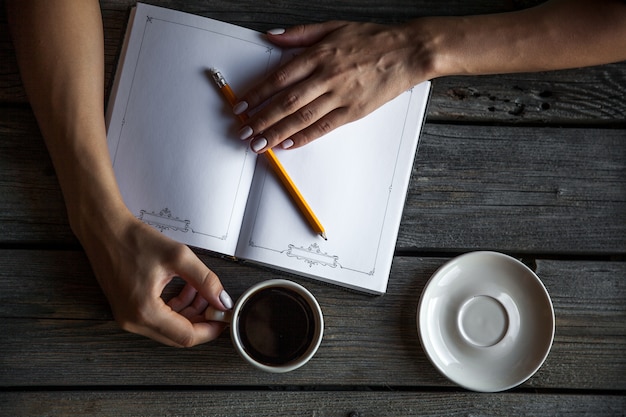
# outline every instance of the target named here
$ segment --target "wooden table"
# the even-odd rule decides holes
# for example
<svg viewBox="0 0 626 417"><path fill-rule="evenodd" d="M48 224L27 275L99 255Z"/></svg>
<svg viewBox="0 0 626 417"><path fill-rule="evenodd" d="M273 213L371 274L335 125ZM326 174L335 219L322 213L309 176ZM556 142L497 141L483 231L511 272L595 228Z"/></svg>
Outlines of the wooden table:
<svg viewBox="0 0 626 417"><path fill-rule="evenodd" d="M3 9L0 14L0 274L0 416L254 415L259 416L407 416L433 414L512 415L625 415L626 401L626 63L548 73L436 79L433 84L433 94L405 208L387 295L376 297L357 294L294 277L317 296L327 319L324 339L317 355L302 369L278 376L255 370L236 355L227 333L212 343L185 350L167 347L118 329L81 248L69 229L57 179L20 81ZM456 255L475 250L495 250L515 256L535 270L551 294L556 316L556 334L551 352L541 369L521 387L497 394L474 393L455 386L435 370L423 352L416 331L417 302L428 278L439 266ZM208 16L260 30L334 18L394 23L422 15L498 12L526 6L534 2L448 1L281 1L242 0L187 1L163 0L152 3ZM108 84L117 59L131 0L102 1L106 39L106 71ZM216 272L234 297L255 282L278 275L197 252Z"/></svg>

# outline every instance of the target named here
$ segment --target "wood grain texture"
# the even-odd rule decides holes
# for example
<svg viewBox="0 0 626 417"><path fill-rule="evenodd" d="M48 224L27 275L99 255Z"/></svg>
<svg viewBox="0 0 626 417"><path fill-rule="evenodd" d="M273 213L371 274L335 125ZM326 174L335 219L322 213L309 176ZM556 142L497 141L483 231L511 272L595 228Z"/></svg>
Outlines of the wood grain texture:
<svg viewBox="0 0 626 417"><path fill-rule="evenodd" d="M76 240L70 229L61 192L53 166L33 115L29 108L8 107L1 110L0 117L0 242L10 242L16 244L27 242L34 242L60 244L76 244Z"/></svg>
<svg viewBox="0 0 626 417"><path fill-rule="evenodd" d="M61 251L0 251L0 310L3 350L0 360L0 386L97 385L197 385L210 386L233 385L316 385L402 387L454 386L431 366L419 343L416 318L418 300L428 279L447 259L398 257L394 260L388 293L379 297L367 296L292 277L309 288L318 299L324 312L326 327L321 348L309 364L297 371L284 375L273 375L254 370L237 356L226 333L210 344L184 350L165 347L142 337L123 332L113 322L106 302L81 252ZM555 310L557 328L551 353L542 368L523 386L537 388L613 390L626 390L624 378L626 368L626 263L615 262L561 261L536 260L537 270L551 296ZM201 258L217 273L232 296L236 298L251 284L278 274L200 254ZM182 287L178 280L168 292L170 296Z"/></svg>
<svg viewBox="0 0 626 417"><path fill-rule="evenodd" d="M551 72L470 77L445 77L434 80L431 100L429 104L428 121L450 121L478 123L559 125L601 125L626 127L626 74L626 62L586 68L555 71Z"/></svg>
<svg viewBox="0 0 626 417"><path fill-rule="evenodd" d="M545 128L427 124L422 136L406 201L397 247L402 250L427 251L462 251L494 248L517 253L626 255L626 129ZM27 242L34 243L54 242L64 245L75 245L76 241L69 228L61 193L42 139L29 109L8 108L0 116L0 242L11 243Z"/></svg>
<svg viewBox="0 0 626 417"><path fill-rule="evenodd" d="M448 77L435 80L427 120L438 121L452 120L479 123L521 123L607 125L626 125L626 87L622 81L626 78L626 62L596 67L544 73L473 77ZM210 17L262 31L275 27L283 27L315 21L343 19L396 23L421 15L448 15L453 10L460 15L507 11L526 7L538 2L421 2L395 0L387 2L361 2L357 4L351 1L291 2L287 6L281 2L259 1L210 1L205 2L155 1L150 3ZM110 86L127 22L129 9L135 1L101 1L105 35L105 69L107 92ZM0 17L0 102L23 103L27 101L20 79L6 23L3 7Z"/></svg>
<svg viewBox="0 0 626 417"><path fill-rule="evenodd" d="M254 391L234 392L157 390L159 391L103 392L97 393L64 391L58 392L0 393L0 406L6 414L16 417L39 416L70 416L87 415L95 417L157 416L190 416L235 417L240 416L273 417L277 416L308 417L424 416L431 415L514 416L623 416L623 411L626 407L626 398L621 396L572 394L564 395L523 393L515 394L478 394L461 392L441 393L414 393L383 391L371 392L288 392Z"/></svg>
<svg viewBox="0 0 626 417"><path fill-rule="evenodd" d="M421 250L427 248L468 250L484 248L498 248L503 251L572 254L626 253L626 130L503 127L491 126L426 125L419 148L403 216L397 247Z"/></svg>
<svg viewBox="0 0 626 417"><path fill-rule="evenodd" d="M303 368L282 376L258 372L236 355L227 331L212 343L190 349L173 349L118 328L85 256L70 229L56 176L20 81L3 5L0 0L0 305L0 416L151 415L274 416L403 416L442 415L623 416L626 405L626 137L626 62L588 68L530 74L443 78L434 80L427 120L412 174L387 295L373 297L215 257L203 250L194 250L218 275L234 299L259 280L281 276L301 282L318 298L326 319L325 337L316 356ZM551 352L540 370L522 386L505 393L475 394L456 387L431 365L418 340L416 317L418 300L431 274L455 253L489 248L518 256L537 273L550 293L556 316L556 333ZM460 15L509 11L531 6L538 0L484 1L389 0L384 2L336 0L303 1L247 0L149 0L153 4L191 12L259 30L334 19L397 23L423 15ZM101 0L105 38L106 90L111 84L132 0ZM183 281L175 278L162 295L166 300L182 289Z"/></svg>

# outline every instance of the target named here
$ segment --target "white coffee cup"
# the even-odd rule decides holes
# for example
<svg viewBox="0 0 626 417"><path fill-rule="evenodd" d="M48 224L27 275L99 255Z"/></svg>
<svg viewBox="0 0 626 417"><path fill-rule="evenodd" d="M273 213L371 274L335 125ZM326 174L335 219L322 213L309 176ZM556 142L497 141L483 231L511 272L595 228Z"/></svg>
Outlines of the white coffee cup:
<svg viewBox="0 0 626 417"><path fill-rule="evenodd" d="M235 304L232 310L222 311L209 307L204 314L207 320L229 323L232 342L239 355L252 365L267 372L280 373L292 371L306 364L314 355L319 347L323 336L324 324L322 311L316 299L306 288L292 281L281 279L273 279L256 284L244 292Z"/></svg>

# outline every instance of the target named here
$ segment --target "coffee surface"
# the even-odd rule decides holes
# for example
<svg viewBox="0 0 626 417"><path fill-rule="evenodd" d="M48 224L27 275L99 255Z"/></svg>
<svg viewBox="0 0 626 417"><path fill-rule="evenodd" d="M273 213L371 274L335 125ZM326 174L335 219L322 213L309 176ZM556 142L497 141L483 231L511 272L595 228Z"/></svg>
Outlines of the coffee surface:
<svg viewBox="0 0 626 417"><path fill-rule="evenodd" d="M281 365L286 364L302 356L307 350L313 340L315 329L315 323L313 311L304 298L294 291L284 288L267 288L259 291L251 296L242 307L239 314L239 323L241 342L246 352L257 361L269 365Z"/></svg>

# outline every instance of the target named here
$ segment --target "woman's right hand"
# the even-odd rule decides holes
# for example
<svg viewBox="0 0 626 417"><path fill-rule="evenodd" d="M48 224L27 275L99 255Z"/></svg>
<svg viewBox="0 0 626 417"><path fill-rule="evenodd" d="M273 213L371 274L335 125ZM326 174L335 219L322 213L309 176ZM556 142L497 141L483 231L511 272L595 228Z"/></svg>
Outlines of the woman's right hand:
<svg viewBox="0 0 626 417"><path fill-rule="evenodd" d="M425 37L408 25L389 26L371 23L332 21L323 23L297 26L284 30L272 31L267 35L270 41L284 48L305 48L291 60L273 72L262 82L243 95L240 102L234 107L234 112L252 111L249 119L239 132L242 139L252 138L251 147L257 153L279 145L286 149L301 147L340 126L361 118L417 83L426 79L431 75L431 51Z"/></svg>
<svg viewBox="0 0 626 417"><path fill-rule="evenodd" d="M139 220L124 210L116 220L110 219L105 223L92 224L96 230L81 234L81 241L98 280L110 304L116 321L125 330L146 336L167 345L179 347L189 347L214 340L225 327L221 323L205 321L203 314L208 305L224 310L232 308L232 301L224 289L219 279L193 252L190 248L167 237ZM179 294L166 303L161 297L164 287L177 275L187 282Z"/></svg>

